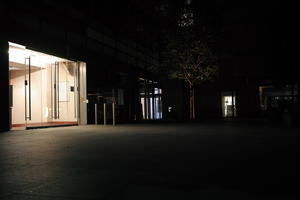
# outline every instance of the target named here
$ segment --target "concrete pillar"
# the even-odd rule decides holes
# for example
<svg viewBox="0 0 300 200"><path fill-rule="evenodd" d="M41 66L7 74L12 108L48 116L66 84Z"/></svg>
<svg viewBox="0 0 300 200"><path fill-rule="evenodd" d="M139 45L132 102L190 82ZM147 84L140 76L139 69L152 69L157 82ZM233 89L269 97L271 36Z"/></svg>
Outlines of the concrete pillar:
<svg viewBox="0 0 300 200"><path fill-rule="evenodd" d="M115 116L116 118L115 114L116 104L114 103L112 103L112 107L113 121L113 126L115 126L115 120L116 122Z"/></svg>
<svg viewBox="0 0 300 200"><path fill-rule="evenodd" d="M78 69L79 75L79 100L80 98L79 105L79 123L80 125L84 125L87 124L87 104L88 102L87 97L87 93L86 76L86 63L80 62L78 62L79 71Z"/></svg>
<svg viewBox="0 0 300 200"><path fill-rule="evenodd" d="M95 109L94 107L95 111L95 125L99 124L98 123L98 119L97 118L98 114L97 103L95 103Z"/></svg>
<svg viewBox="0 0 300 200"><path fill-rule="evenodd" d="M0 38L0 92L1 96L0 101L0 111L1 115L0 126L0 131L6 131L10 129L10 118L9 97L9 63L8 46L8 42L4 38Z"/></svg>

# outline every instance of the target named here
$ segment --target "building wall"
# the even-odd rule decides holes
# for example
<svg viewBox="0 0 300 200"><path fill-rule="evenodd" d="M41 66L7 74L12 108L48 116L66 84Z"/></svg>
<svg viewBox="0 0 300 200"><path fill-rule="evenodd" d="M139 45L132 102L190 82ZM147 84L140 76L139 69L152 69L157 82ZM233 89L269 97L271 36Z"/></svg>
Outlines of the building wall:
<svg viewBox="0 0 300 200"><path fill-rule="evenodd" d="M92 17L88 11L64 2L56 1L41 1L32 6L31 2L20 2L16 5L12 2L8 2L1 7L1 23L5 25L5 29L1 30L1 75L1 90L2 94L7 94L4 99L1 99L1 112L3 112L3 116L8 115L8 75L7 42L9 41L26 46L34 50L65 58L70 59L83 61L87 63L87 87L88 93L96 91L100 88L114 88L117 81L116 72L120 71L130 77L133 72L145 71L149 66L158 64L157 55L147 49L134 41L124 37L120 34L108 29ZM135 103L129 101L132 105L127 105L126 111L132 114L123 114L132 119L137 111ZM135 85L131 88L127 88L126 94L131 95L128 99L137 99L136 95L132 94L132 91L136 92ZM8 121L2 121L3 123L3 130L8 130ZM3 117L7 120L10 117Z"/></svg>
<svg viewBox="0 0 300 200"><path fill-rule="evenodd" d="M221 92L217 84L215 83L207 83L202 85L201 85L195 89L195 100L196 118L199 119L203 119L218 118L222 117L222 106Z"/></svg>
<svg viewBox="0 0 300 200"><path fill-rule="evenodd" d="M1 96L0 101L0 110L1 114L0 127L0 131L5 131L9 130L10 126L10 120L9 122L10 117L9 100L9 84L8 60L8 44L6 40L5 42L5 39L0 38L0 92Z"/></svg>
<svg viewBox="0 0 300 200"><path fill-rule="evenodd" d="M25 112L24 90L24 71L12 71L14 72L10 72L10 85L13 85L13 92L12 96L14 96L12 103L13 105L12 114L12 118L16 120L13 120L12 123L15 124L24 124L25 122L24 114ZM23 98L23 102L22 100Z"/></svg>
<svg viewBox="0 0 300 200"><path fill-rule="evenodd" d="M259 96L259 90L258 85L255 84L257 83L252 83L246 87L239 88L236 92L236 101L237 113L237 117L259 117L260 113Z"/></svg>
<svg viewBox="0 0 300 200"><path fill-rule="evenodd" d="M184 85L182 81L172 80L166 80L165 78L162 82L162 90L163 110L163 119L170 120L183 120L187 119L188 113L188 108L186 103L187 97L187 93L185 93Z"/></svg>

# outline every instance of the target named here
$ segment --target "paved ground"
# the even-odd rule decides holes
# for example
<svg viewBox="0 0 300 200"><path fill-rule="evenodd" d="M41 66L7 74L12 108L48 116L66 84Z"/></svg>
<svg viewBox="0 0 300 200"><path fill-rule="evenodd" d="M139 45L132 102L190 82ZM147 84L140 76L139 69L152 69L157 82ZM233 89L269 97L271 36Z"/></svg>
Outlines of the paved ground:
<svg viewBox="0 0 300 200"><path fill-rule="evenodd" d="M244 200L253 199L297 199L299 176L298 152L299 138L294 130L287 130L279 126L270 127L259 123L228 123L224 124L202 123L194 124L121 125L116 127L91 126L56 128L22 131L13 131L0 134L0 199L14 200L18 199L29 200L96 199L128 199L132 200L165 199L210 199L240 199Z"/></svg>

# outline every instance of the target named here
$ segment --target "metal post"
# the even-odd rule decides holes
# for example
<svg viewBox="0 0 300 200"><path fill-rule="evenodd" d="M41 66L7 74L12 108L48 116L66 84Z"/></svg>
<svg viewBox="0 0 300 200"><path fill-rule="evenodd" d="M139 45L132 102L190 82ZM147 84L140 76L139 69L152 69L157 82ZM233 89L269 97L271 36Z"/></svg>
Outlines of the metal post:
<svg viewBox="0 0 300 200"><path fill-rule="evenodd" d="M234 91L232 91L232 118L235 118L235 98Z"/></svg>
<svg viewBox="0 0 300 200"><path fill-rule="evenodd" d="M113 126L115 126L115 103L112 104L113 116Z"/></svg>
<svg viewBox="0 0 300 200"><path fill-rule="evenodd" d="M97 107L97 103L95 103L95 125L99 124L98 123L97 116L98 114L97 110L98 112Z"/></svg>
<svg viewBox="0 0 300 200"><path fill-rule="evenodd" d="M104 107L103 111L104 115L104 125L106 125L106 103L104 103Z"/></svg>
<svg viewBox="0 0 300 200"><path fill-rule="evenodd" d="M148 118L148 111L147 113L148 108L147 103L148 105L147 96L147 82L148 81L144 80L144 120L147 120Z"/></svg>
<svg viewBox="0 0 300 200"><path fill-rule="evenodd" d="M59 74L58 70L59 71L58 67L57 62L55 62L56 68L56 119L60 119L57 117L59 116L58 111L59 113Z"/></svg>
<svg viewBox="0 0 300 200"><path fill-rule="evenodd" d="M155 120L155 87L153 79L152 81L152 89L151 87L152 91L152 119Z"/></svg>
<svg viewBox="0 0 300 200"><path fill-rule="evenodd" d="M32 116L31 101L31 84L32 86L31 81L31 58L30 55L28 60L29 62L29 120L31 120Z"/></svg>

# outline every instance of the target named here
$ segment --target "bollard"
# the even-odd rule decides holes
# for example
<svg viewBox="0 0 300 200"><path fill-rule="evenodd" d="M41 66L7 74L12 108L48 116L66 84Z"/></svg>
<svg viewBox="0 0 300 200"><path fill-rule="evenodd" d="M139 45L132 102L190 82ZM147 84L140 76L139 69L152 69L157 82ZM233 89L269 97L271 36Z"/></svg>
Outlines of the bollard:
<svg viewBox="0 0 300 200"><path fill-rule="evenodd" d="M104 115L104 125L106 125L106 103L104 103L104 107L103 111Z"/></svg>
<svg viewBox="0 0 300 200"><path fill-rule="evenodd" d="M115 126L115 103L112 104L113 116L113 126Z"/></svg>
<svg viewBox="0 0 300 200"><path fill-rule="evenodd" d="M98 115L97 108L97 103L95 103L95 125L99 124L98 123L97 116Z"/></svg>

